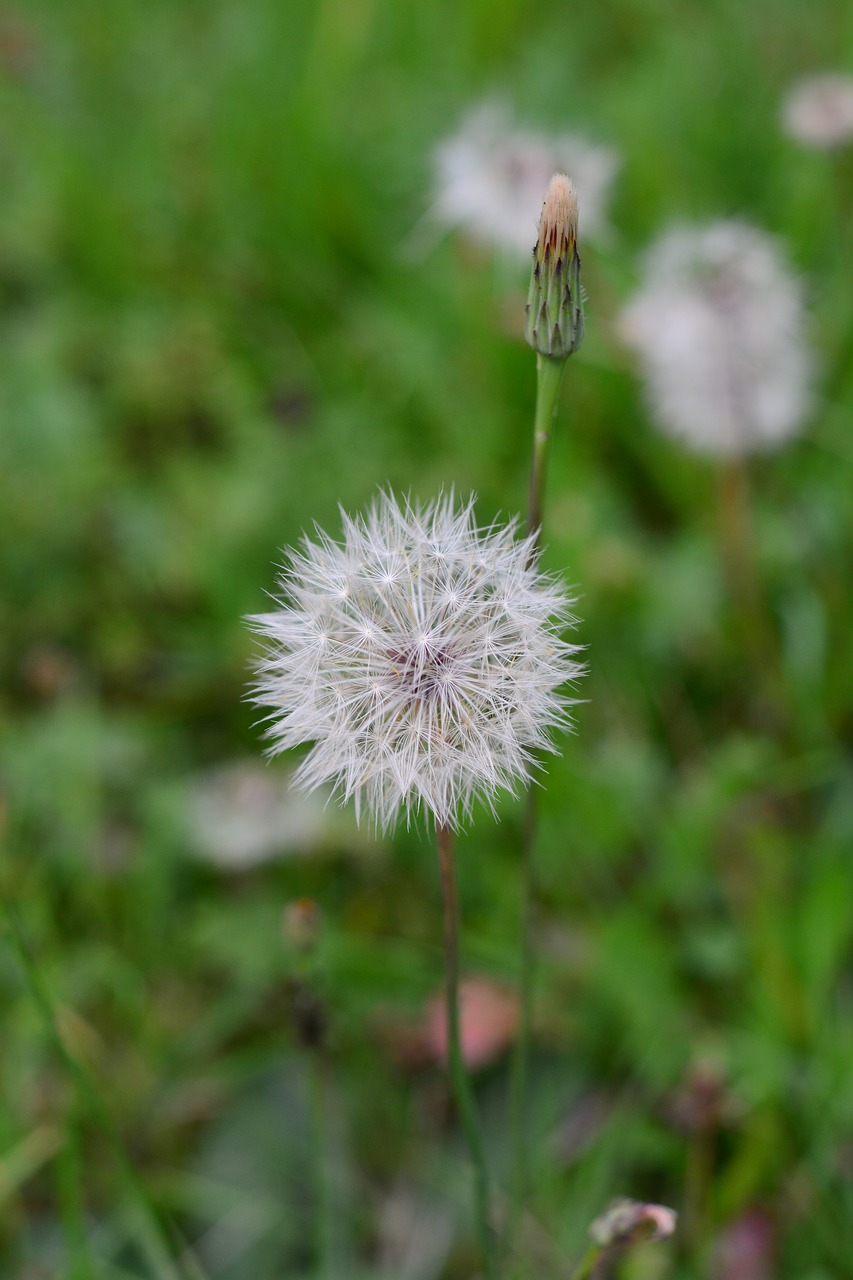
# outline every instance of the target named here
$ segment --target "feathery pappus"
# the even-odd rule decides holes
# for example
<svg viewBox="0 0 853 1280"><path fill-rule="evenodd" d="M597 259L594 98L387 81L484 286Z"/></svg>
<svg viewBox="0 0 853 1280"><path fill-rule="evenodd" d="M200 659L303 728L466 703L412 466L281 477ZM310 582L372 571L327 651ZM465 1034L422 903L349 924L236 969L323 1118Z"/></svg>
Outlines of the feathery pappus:
<svg viewBox="0 0 853 1280"><path fill-rule="evenodd" d="M364 516L343 516L343 540L338 543L320 531L292 553L280 580L281 595L274 610L249 620L266 645L252 697L266 709L272 753L313 743L294 780L308 791L328 781L342 800L354 799L356 814L387 830L403 810L408 818L423 810L442 826L457 827L478 797L491 806L498 792L528 779L537 766L537 751L554 749L548 730L568 725L566 683L580 674L576 646L561 638L571 602L561 586L537 568L532 538L517 538L517 525L476 527L473 497L460 505L451 493L422 506L382 492Z"/></svg>

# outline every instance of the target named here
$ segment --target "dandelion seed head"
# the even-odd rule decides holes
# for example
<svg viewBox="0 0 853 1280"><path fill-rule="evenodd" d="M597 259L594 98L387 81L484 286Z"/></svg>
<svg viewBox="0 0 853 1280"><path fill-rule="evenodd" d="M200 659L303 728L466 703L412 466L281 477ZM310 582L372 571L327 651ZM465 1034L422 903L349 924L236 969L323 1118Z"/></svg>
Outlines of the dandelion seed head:
<svg viewBox="0 0 853 1280"><path fill-rule="evenodd" d="M620 164L617 152L574 133L548 135L516 127L505 104L491 100L472 110L463 120L458 131L439 145L435 154L436 194L433 215L446 225L463 227L476 239L520 256L528 255L535 241L543 193L555 171L568 175L583 211L583 234L594 237L607 232L606 214L612 185Z"/></svg>
<svg viewBox="0 0 853 1280"><path fill-rule="evenodd" d="M831 149L845 145L853 140L853 75L841 73L825 73L801 79L792 86L782 104L781 117L783 129L793 140L818 149Z"/></svg>
<svg viewBox="0 0 853 1280"><path fill-rule="evenodd" d="M805 335L805 319L800 285L784 262L774 239L759 230L738 221L721 221L701 228L673 227L664 234L646 255L641 286L620 315L619 333L638 355L651 414L667 432L701 452L732 455L776 447L799 430L810 407L811 359Z"/></svg>
<svg viewBox="0 0 853 1280"><path fill-rule="evenodd" d="M341 800L353 800L356 814L387 830L404 811L408 822L418 812L430 813L438 824L457 827L479 797L492 807L500 789L513 789L533 774L539 750L554 750L548 730L569 725L566 683L581 674L576 648L559 634L570 620L568 596L535 563L532 539L516 537L516 524L476 528L472 499L460 506L450 494L422 507L382 493L363 518L344 517L344 543L336 544L319 531L316 540L305 540L282 573L277 609L249 620L266 644L253 691L255 704L266 708L271 754L312 743L294 778L306 791L330 782ZM349 592L342 596L339 586L341 567L349 563ZM389 563L400 568L389 578Z"/></svg>

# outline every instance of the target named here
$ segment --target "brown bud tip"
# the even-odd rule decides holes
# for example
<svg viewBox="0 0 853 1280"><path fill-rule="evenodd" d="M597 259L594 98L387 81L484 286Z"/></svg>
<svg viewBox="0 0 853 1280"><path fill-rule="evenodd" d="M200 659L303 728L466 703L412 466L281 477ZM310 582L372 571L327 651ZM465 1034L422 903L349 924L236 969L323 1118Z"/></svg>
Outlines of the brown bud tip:
<svg viewBox="0 0 853 1280"><path fill-rule="evenodd" d="M525 328L525 339L540 355L562 360L577 349L583 338L584 323L580 273L581 265L577 246L578 216L577 200L571 183L565 174L555 174L551 179L541 212L528 298L529 306Z"/></svg>
<svg viewBox="0 0 853 1280"><path fill-rule="evenodd" d="M576 195L568 176L556 173L551 179L540 215L538 239L536 249L537 257L543 256L549 251L565 259L573 249L577 238L578 222L578 208Z"/></svg>

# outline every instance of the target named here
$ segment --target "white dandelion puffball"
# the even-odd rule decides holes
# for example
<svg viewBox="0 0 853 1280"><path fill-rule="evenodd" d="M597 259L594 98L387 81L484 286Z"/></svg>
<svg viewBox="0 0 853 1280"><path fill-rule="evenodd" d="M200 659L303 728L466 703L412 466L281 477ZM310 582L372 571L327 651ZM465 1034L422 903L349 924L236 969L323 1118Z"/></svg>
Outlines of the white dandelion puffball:
<svg viewBox="0 0 853 1280"><path fill-rule="evenodd" d="M269 709L267 734L274 752L313 742L294 779L308 791L330 781L341 800L354 799L357 819L364 815L384 831L403 809L407 818L424 809L440 825L456 828L479 797L492 807L496 793L530 777L538 748L552 749L548 729L566 725L570 699L560 688L580 673L575 647L561 639L558 628L569 621L567 594L536 567L532 538L516 539L516 526L476 528L472 499L460 507L451 494L422 507L381 493L364 517L343 517L343 541L338 544L320 531L293 553L280 581L282 595L276 610L249 620L267 644L253 692L255 703Z"/></svg>
<svg viewBox="0 0 853 1280"><path fill-rule="evenodd" d="M782 260L775 241L762 231L737 221L722 221L700 228L676 227L666 232L645 256L642 285L620 315L619 334L638 355L651 414L666 431L701 452L734 455L775 447L798 431L810 407L811 361L805 335L805 320L800 285Z"/></svg>
<svg viewBox="0 0 853 1280"><path fill-rule="evenodd" d="M826 73L802 79L793 85L783 102L781 116L783 128L790 137L805 145L820 149L832 149L853 141L853 75L841 73Z"/></svg>
<svg viewBox="0 0 853 1280"><path fill-rule="evenodd" d="M612 185L620 163L616 152L575 134L545 135L514 127L506 105L489 101L470 112L454 135L443 141L435 151L436 194L432 215L441 223L465 228L476 240L528 257L535 242L543 196L555 171L567 174L579 199L583 236L594 236L606 230L606 210Z"/></svg>
<svg viewBox="0 0 853 1280"><path fill-rule="evenodd" d="M220 868L234 871L247 870L278 858L315 851L329 833L329 824L321 796L297 796L282 789L282 779L252 761L233 761L207 770L192 779L187 792L185 814L189 848L195 856Z"/></svg>

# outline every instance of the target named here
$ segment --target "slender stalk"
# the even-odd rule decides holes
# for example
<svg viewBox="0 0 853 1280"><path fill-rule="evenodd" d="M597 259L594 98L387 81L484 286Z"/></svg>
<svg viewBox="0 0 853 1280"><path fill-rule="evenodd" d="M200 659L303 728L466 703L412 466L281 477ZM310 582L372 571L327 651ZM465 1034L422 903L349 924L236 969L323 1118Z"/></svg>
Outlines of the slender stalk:
<svg viewBox="0 0 853 1280"><path fill-rule="evenodd" d="M682 1234L683 1243L688 1253L695 1259L700 1258L708 1236L708 1225L707 1208L713 1176L714 1150L713 1132L703 1128L692 1135L687 1148L683 1198L684 1202Z"/></svg>
<svg viewBox="0 0 853 1280"><path fill-rule="evenodd" d="M824 403L828 405L843 397L853 360L853 311L847 286L852 266L850 253L851 233L853 226L853 164L848 156L835 152L826 157L830 168L827 174L827 183L832 189L830 225L824 238L825 260L822 272L824 278L837 282L835 315L840 317L832 345L823 395Z"/></svg>
<svg viewBox="0 0 853 1280"><path fill-rule="evenodd" d="M596 1265L602 1257L603 1250L597 1244L591 1244L578 1265L577 1269L572 1274L571 1280L587 1280L594 1275L595 1271Z"/></svg>
<svg viewBox="0 0 853 1280"><path fill-rule="evenodd" d="M529 1185L529 1088L528 1084L534 978L535 949L533 943L534 928L535 872L533 852L535 840L536 816L536 802L534 787L529 787L525 799L525 810L522 834L522 891L519 995L520 1001L518 1032L512 1064L510 1090L511 1175L505 1246L508 1258L512 1254Z"/></svg>
<svg viewBox="0 0 853 1280"><path fill-rule="evenodd" d="M315 1272L323 1280L334 1280L346 1271L342 1245L344 1222L343 1198L336 1173L342 1164L338 1141L336 1097L334 1087L333 1065L328 1046L328 1028L329 1012L323 996L323 975L318 947L320 924L318 907L308 898L289 903L284 915L284 932L290 950L291 980L294 985L291 1011L293 1030L302 1051L309 1101L312 1158L313 1230Z"/></svg>
<svg viewBox="0 0 853 1280"><path fill-rule="evenodd" d="M559 391L567 361L537 354L537 391L534 424L533 452L530 479L527 524L527 533L535 533L534 554L538 553L541 542L541 529L547 470L553 425L557 409Z"/></svg>
<svg viewBox="0 0 853 1280"><path fill-rule="evenodd" d="M513 1060L510 1093L512 1160L511 1190L506 1233L506 1253L510 1257L516 1235L529 1181L528 1154L529 1109L528 1102L528 1085L535 953L533 944L535 887L534 849L536 830L536 800L534 788L528 787L522 838L522 895L519 1028ZM531 560L537 556L541 545L541 530L551 437L558 404L559 392L567 361L537 354L537 390L534 423L534 434L526 530L535 537L531 552Z"/></svg>
<svg viewBox="0 0 853 1280"><path fill-rule="evenodd" d="M80 1117L78 1113L79 1105L75 1103L65 1125L65 1140L59 1154L57 1164L57 1181L61 1215L67 1251L67 1265L65 1274L69 1280L95 1280L96 1273L94 1261L89 1245L87 1230Z"/></svg>
<svg viewBox="0 0 853 1280"><path fill-rule="evenodd" d="M756 562L755 539L750 489L744 459L737 457L721 461L719 472L718 508L723 557L731 597L745 650L748 654L757 688L763 699L765 716L772 721L781 721L784 715L784 701L778 651L767 610Z"/></svg>
<svg viewBox="0 0 853 1280"><path fill-rule="evenodd" d="M60 1031L50 994L26 942L16 910L4 895L0 893L0 916L10 945L17 958L31 996L57 1054L75 1087L80 1106L92 1114L108 1141L121 1174L128 1203L133 1207L137 1240L149 1268L152 1280L185 1280L181 1270L173 1260L170 1245L118 1134L96 1088L85 1069L67 1047Z"/></svg>
<svg viewBox="0 0 853 1280"><path fill-rule="evenodd" d="M335 1196L332 1181L332 1159L329 1118L329 1100L325 1068L318 1049L309 1054L308 1068L310 1077L311 1115L316 1164L315 1171L315 1230L317 1275L324 1280L332 1280L341 1273L336 1264Z"/></svg>
<svg viewBox="0 0 853 1280"><path fill-rule="evenodd" d="M490 1190L481 1131L471 1084L464 1062L461 1043L459 999L459 915L452 832L445 826L437 826L437 839L443 904L446 980L446 1001L448 1061L452 1085L473 1166L475 1216L482 1255L485 1280L496 1280L495 1241L490 1219Z"/></svg>

